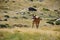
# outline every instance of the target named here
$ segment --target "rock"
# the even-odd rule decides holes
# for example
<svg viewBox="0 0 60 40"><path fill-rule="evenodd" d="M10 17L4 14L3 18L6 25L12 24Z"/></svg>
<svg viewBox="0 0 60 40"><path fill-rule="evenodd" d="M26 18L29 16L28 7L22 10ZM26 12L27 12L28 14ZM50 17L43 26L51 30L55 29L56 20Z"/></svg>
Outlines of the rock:
<svg viewBox="0 0 60 40"><path fill-rule="evenodd" d="M36 11L38 10L32 7L29 7L28 10L31 11Z"/></svg>

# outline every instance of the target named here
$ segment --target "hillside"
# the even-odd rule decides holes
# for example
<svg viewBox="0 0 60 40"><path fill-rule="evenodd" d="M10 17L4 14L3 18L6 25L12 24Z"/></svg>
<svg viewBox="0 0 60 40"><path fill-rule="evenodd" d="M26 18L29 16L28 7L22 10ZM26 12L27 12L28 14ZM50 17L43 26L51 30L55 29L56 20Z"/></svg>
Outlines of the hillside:
<svg viewBox="0 0 60 40"><path fill-rule="evenodd" d="M39 0L4 0L2 1L0 6L1 6L5 7L3 6L7 7L12 10L16 9L20 9L27 8L31 6L37 6L37 8L42 8L39 6L46 7L53 9L58 9L60 7L59 2L60 4L60 0L41 0L43 1Z"/></svg>
<svg viewBox="0 0 60 40"><path fill-rule="evenodd" d="M18 19L18 20L21 20L21 19L28 19L28 20L32 18L32 14L35 14L41 17L42 19L47 18L48 19L49 18L49 19L51 18L54 19L54 18L59 18L60 17L60 5L59 4L60 3L60 0L0 0L0 20L5 20L6 19L6 20L13 21L14 22L14 20ZM29 9L31 7L37 10L37 11L29 11ZM8 16L6 17L6 16ZM7 19L6 18L7 18ZM3 21L2 22L3 22ZM18 21L17 22L18 22Z"/></svg>
<svg viewBox="0 0 60 40"><path fill-rule="evenodd" d="M60 0L0 0L0 40L60 40L60 18L59 20L60 16ZM38 22L35 23L36 25L35 24L32 29L32 25L33 21L32 16L33 14L38 15L41 19L38 29L37 28L37 24L36 23Z"/></svg>

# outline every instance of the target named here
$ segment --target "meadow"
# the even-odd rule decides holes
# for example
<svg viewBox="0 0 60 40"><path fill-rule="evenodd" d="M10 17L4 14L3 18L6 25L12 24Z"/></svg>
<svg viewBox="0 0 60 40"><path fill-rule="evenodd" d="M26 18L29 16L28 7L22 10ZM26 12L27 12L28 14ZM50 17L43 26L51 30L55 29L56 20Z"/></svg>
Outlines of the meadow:
<svg viewBox="0 0 60 40"><path fill-rule="evenodd" d="M31 26L32 24L32 20L28 19L30 20L22 19L24 20L18 19L21 21L17 21L17 18L15 21L11 19L12 21L13 22L9 21L5 22L0 22L4 24L5 23L9 23L11 25L15 23L16 24L20 24L18 23L23 24L29 25L29 27L23 27L19 28L21 27L8 28L0 28L0 40L60 40L60 25L49 25L45 23L47 21L41 20L41 21L40 25L38 29L36 27L32 28Z"/></svg>
<svg viewBox="0 0 60 40"><path fill-rule="evenodd" d="M60 0L1 0L0 3L0 40L60 40L60 25L53 25L46 23L48 20L55 19L56 17L56 19L60 17L60 3L59 5L60 1ZM42 19L39 25L39 26L38 30L35 26L32 28L32 14L35 14L41 17ZM38 10L36 11L29 11L29 9L31 6L32 8Z"/></svg>

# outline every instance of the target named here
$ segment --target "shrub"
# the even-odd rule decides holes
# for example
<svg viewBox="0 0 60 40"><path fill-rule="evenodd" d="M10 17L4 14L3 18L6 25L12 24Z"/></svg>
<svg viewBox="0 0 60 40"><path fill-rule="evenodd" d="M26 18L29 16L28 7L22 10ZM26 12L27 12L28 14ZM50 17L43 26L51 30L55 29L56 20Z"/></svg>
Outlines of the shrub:
<svg viewBox="0 0 60 40"><path fill-rule="evenodd" d="M53 25L55 24L51 21L46 22Z"/></svg>
<svg viewBox="0 0 60 40"><path fill-rule="evenodd" d="M10 28L12 27L8 24L0 24L0 28Z"/></svg>
<svg viewBox="0 0 60 40"><path fill-rule="evenodd" d="M7 21L7 19L4 19L4 21Z"/></svg>
<svg viewBox="0 0 60 40"><path fill-rule="evenodd" d="M5 10L9 10L9 8L7 7L2 8Z"/></svg>
<svg viewBox="0 0 60 40"><path fill-rule="evenodd" d="M49 20L49 21L45 23L48 23L54 25L54 21L56 20Z"/></svg>
<svg viewBox="0 0 60 40"><path fill-rule="evenodd" d="M21 18L27 19L28 19L28 18L24 16Z"/></svg>
<svg viewBox="0 0 60 40"><path fill-rule="evenodd" d="M6 28L8 27L4 24L0 24L0 28Z"/></svg>
<svg viewBox="0 0 60 40"><path fill-rule="evenodd" d="M8 1L5 1L6 4Z"/></svg>
<svg viewBox="0 0 60 40"><path fill-rule="evenodd" d="M11 1L14 3L15 3L15 1Z"/></svg>
<svg viewBox="0 0 60 40"><path fill-rule="evenodd" d="M8 24L4 24L8 27L10 27L10 25Z"/></svg>
<svg viewBox="0 0 60 40"><path fill-rule="evenodd" d="M4 17L9 18L11 18L7 15L4 15Z"/></svg>
<svg viewBox="0 0 60 40"><path fill-rule="evenodd" d="M25 27L30 27L27 25L22 25Z"/></svg>
<svg viewBox="0 0 60 40"><path fill-rule="evenodd" d="M3 21L1 18L0 21Z"/></svg>
<svg viewBox="0 0 60 40"><path fill-rule="evenodd" d="M53 10L57 12L59 10Z"/></svg>
<svg viewBox="0 0 60 40"><path fill-rule="evenodd" d="M56 25L60 25L60 20L58 20L57 22L56 20Z"/></svg>
<svg viewBox="0 0 60 40"><path fill-rule="evenodd" d="M45 8L42 9L45 11L51 11L49 9Z"/></svg>
<svg viewBox="0 0 60 40"><path fill-rule="evenodd" d="M26 12L29 14L30 14L30 12Z"/></svg>
<svg viewBox="0 0 60 40"><path fill-rule="evenodd" d="M33 6L35 8L38 6Z"/></svg>
<svg viewBox="0 0 60 40"><path fill-rule="evenodd" d="M14 26L19 27L23 27L23 25L21 24L15 24L12 26L16 27Z"/></svg>
<svg viewBox="0 0 60 40"><path fill-rule="evenodd" d="M29 0L32 1L33 3L33 0Z"/></svg>
<svg viewBox="0 0 60 40"><path fill-rule="evenodd" d="M6 11L4 11L4 13L9 13Z"/></svg>
<svg viewBox="0 0 60 40"><path fill-rule="evenodd" d="M43 2L45 0L40 0L38 1Z"/></svg>
<svg viewBox="0 0 60 40"><path fill-rule="evenodd" d="M14 19L18 19L18 17L11 17Z"/></svg>

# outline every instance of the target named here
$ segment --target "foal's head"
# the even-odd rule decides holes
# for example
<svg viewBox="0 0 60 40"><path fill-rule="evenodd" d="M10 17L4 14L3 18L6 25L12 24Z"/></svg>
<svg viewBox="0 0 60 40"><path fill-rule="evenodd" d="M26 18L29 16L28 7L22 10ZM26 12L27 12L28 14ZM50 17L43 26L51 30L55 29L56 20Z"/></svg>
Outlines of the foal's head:
<svg viewBox="0 0 60 40"><path fill-rule="evenodd" d="M31 19L35 19L36 17L37 16L33 14L32 16L34 17Z"/></svg>

